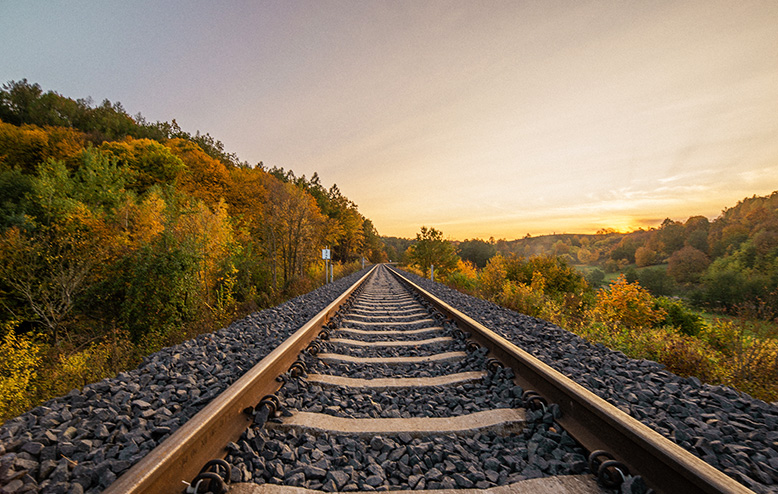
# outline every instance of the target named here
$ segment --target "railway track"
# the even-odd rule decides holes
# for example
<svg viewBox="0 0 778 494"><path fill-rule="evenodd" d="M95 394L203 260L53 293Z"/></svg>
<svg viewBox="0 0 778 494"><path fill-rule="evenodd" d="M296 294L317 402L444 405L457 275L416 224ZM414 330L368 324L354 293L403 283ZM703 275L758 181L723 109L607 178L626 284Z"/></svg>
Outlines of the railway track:
<svg viewBox="0 0 778 494"><path fill-rule="evenodd" d="M386 267L377 267L316 316L112 485L104 492L181 492L184 480L193 479L189 491L221 490L223 483L232 482L230 493L280 492L289 489L344 491L466 489L520 492L613 492L624 480L630 492L641 492L643 482L658 492L747 493L751 491L596 396ZM225 459L211 462L210 472L197 474L211 459Z"/></svg>

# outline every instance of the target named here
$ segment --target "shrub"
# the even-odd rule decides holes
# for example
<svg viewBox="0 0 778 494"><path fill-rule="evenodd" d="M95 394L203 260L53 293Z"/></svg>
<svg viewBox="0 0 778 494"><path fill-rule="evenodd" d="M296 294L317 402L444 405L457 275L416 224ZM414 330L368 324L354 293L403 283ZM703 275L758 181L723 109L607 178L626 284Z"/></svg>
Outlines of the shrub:
<svg viewBox="0 0 778 494"><path fill-rule="evenodd" d="M679 299L672 299L665 297L660 297L655 300L654 308L658 310L660 309L665 311L665 318L655 323L658 325L667 325L676 328L683 334L690 336L696 336L705 326L701 316L693 312Z"/></svg>
<svg viewBox="0 0 778 494"><path fill-rule="evenodd" d="M0 351L4 357L0 361L0 421L15 416L31 407L35 390L34 383L37 376L38 367L41 361L40 355L42 348L33 338L25 335L16 335L13 330L8 330L0 344Z"/></svg>
<svg viewBox="0 0 778 494"><path fill-rule="evenodd" d="M485 298L492 300L497 296L502 293L504 284L506 283L507 269L505 258L500 255L490 258L486 266L482 271L479 278L481 292Z"/></svg>
<svg viewBox="0 0 778 494"><path fill-rule="evenodd" d="M446 277L446 283L453 288L465 292L472 294L476 292L478 287L478 273L476 267L472 262L459 259L456 270Z"/></svg>
<svg viewBox="0 0 778 494"><path fill-rule="evenodd" d="M597 295L595 310L596 318L615 330L619 326L629 329L636 329L652 326L663 319L667 315L662 308L654 308L654 301L652 296L636 282L632 283L627 282L624 276L620 275L616 281L612 282L609 288L600 290Z"/></svg>
<svg viewBox="0 0 778 494"><path fill-rule="evenodd" d="M605 279L605 273L601 270L599 268L595 268L588 273L585 278L590 285L594 287L599 287Z"/></svg>

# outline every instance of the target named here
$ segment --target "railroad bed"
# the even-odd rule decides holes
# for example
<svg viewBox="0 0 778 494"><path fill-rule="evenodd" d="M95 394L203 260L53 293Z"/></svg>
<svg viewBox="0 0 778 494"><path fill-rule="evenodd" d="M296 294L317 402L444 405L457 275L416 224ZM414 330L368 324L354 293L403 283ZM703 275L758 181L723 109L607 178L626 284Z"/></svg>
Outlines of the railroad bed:
<svg viewBox="0 0 778 494"><path fill-rule="evenodd" d="M0 486L7 492L136 492L178 492L209 458L225 458L231 463L232 493L282 489L338 491L465 489L469 492L598 492L586 455L593 449L609 449L662 492L752 492L705 465L700 476L699 456L756 492L778 492L778 409L725 388L704 385L672 375L653 362L631 360L618 353L587 343L559 328L406 274L401 287L383 266L358 289L354 298L339 294L361 278L362 272L221 330L151 356L138 369L58 398L0 427ZM555 370L538 363L500 336L526 349L578 383L554 388ZM671 459L650 459L634 453L633 434L652 444L659 438L657 455ZM624 492L642 492L641 479L627 475ZM602 424L601 408L629 425ZM434 294L478 320L428 300ZM604 468L605 480L620 480L622 468ZM597 405L592 410L574 400L588 393ZM408 288L424 288L431 293L409 295ZM663 437L628 416L649 425ZM606 458L597 456L594 468ZM317 338L323 324L328 330Z"/></svg>
<svg viewBox="0 0 778 494"><path fill-rule="evenodd" d="M283 485L330 492L349 491L445 489L487 489L508 485L513 492L603 492L588 472L586 452L555 423L551 411L527 414L522 397L524 390L513 382L513 371L495 365L489 372L485 348L467 350L467 340L454 323L423 304L385 270L380 270L356 297L353 304L301 359L308 374L287 377L279 392L279 417L250 428L231 448L226 461L241 472L237 477L262 484L232 486L231 493L296 493Z"/></svg>

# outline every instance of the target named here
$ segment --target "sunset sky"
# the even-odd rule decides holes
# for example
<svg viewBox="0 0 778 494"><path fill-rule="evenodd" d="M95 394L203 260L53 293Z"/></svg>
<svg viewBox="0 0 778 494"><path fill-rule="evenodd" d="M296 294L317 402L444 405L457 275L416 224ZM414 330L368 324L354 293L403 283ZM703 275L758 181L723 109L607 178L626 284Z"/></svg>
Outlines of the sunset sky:
<svg viewBox="0 0 778 494"><path fill-rule="evenodd" d="M656 226L666 217L681 220L700 214L712 218L744 197L778 191L778 1L424 1L58 1L0 1L0 83L24 78L69 97L119 101L130 114L142 113L150 121L175 119L184 130L209 132L242 160L293 169L297 175L319 173L325 187L335 183L383 235L412 237L422 225L437 227L447 238L512 238L556 232L590 233L607 226L622 230Z"/></svg>

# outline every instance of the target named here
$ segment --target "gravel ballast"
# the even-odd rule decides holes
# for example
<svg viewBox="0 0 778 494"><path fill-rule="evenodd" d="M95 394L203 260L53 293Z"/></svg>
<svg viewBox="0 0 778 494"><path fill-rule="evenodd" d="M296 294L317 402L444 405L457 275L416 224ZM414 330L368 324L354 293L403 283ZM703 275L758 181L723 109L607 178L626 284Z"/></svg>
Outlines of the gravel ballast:
<svg viewBox="0 0 778 494"><path fill-rule="evenodd" d="M84 387L52 400L0 426L0 493L29 493L76 494L101 491L143 457L306 322L330 303L364 274L363 270L270 309L260 311L215 332L203 335L177 346L166 348L147 357L138 368Z"/></svg>

